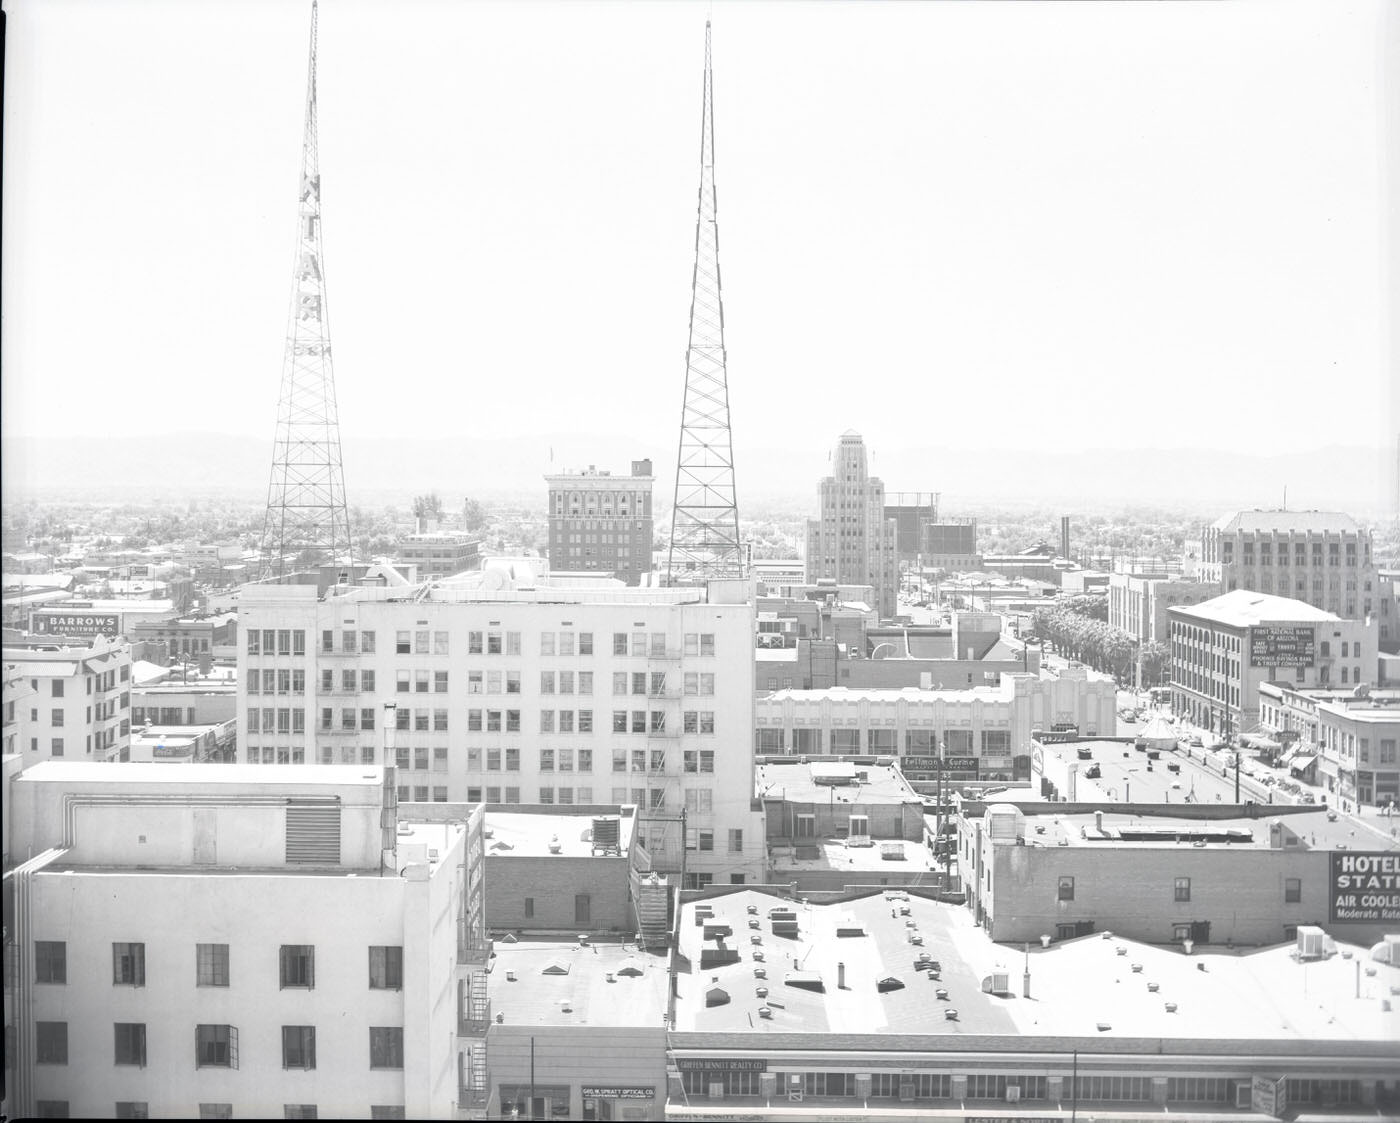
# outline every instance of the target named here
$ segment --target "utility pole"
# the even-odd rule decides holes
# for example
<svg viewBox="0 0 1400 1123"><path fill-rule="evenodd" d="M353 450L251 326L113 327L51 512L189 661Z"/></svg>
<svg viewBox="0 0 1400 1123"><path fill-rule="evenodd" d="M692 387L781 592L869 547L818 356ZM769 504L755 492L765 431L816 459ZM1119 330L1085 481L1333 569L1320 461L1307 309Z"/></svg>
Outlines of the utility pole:
<svg viewBox="0 0 1400 1123"><path fill-rule="evenodd" d="M700 176L686 380L681 421L671 534L667 554L666 579L672 583L716 577L742 577L745 559L739 537L734 463L731 432L718 243L716 192L714 178L714 138L710 24L707 20L705 34Z"/></svg>

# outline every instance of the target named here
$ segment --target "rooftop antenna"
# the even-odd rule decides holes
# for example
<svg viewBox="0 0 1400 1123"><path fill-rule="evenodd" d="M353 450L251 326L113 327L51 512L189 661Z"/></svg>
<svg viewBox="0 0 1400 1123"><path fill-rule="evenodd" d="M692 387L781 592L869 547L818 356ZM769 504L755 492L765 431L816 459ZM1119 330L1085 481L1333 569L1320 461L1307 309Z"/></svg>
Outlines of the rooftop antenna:
<svg viewBox="0 0 1400 1123"><path fill-rule="evenodd" d="M666 570L670 583L710 578L743 576L743 551L739 535L723 323L714 168L714 138L710 24L707 19L705 35L700 174L687 367L672 518Z"/></svg>
<svg viewBox="0 0 1400 1123"><path fill-rule="evenodd" d="M264 526L261 541L263 578L275 577L306 564L350 563L351 543L331 356L320 228L321 208L316 97L317 3L313 0L298 216L298 240L293 293L286 337L277 426Z"/></svg>

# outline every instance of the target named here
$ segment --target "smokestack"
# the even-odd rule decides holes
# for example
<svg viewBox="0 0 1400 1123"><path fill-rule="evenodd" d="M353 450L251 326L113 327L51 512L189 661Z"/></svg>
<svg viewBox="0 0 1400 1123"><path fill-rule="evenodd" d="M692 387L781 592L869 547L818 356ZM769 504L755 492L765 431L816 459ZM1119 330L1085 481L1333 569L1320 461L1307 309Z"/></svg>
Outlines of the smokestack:
<svg viewBox="0 0 1400 1123"><path fill-rule="evenodd" d="M845 971L846 971L844 962L838 962L838 989L845 989Z"/></svg>
<svg viewBox="0 0 1400 1123"><path fill-rule="evenodd" d="M1060 555L1065 558L1070 558L1070 516L1065 515L1061 519L1061 536Z"/></svg>

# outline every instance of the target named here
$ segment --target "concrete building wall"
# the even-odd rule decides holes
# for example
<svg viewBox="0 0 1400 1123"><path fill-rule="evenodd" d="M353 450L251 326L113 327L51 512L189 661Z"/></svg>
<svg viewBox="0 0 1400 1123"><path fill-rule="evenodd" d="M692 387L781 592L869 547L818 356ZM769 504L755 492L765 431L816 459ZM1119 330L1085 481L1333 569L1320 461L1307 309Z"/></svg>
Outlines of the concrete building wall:
<svg viewBox="0 0 1400 1123"><path fill-rule="evenodd" d="M994 941L1037 941L1042 934L1058 936L1066 925L1092 921L1095 930L1152 943L1170 943L1179 936L1178 926L1204 922L1210 925L1207 943L1260 945L1284 942L1286 929L1302 924L1328 925L1328 853L1294 848L1278 850L1227 850L1218 846L1197 848L1186 845L1169 848L1118 846L1112 844L1051 847L992 843L990 881L979 893ZM1301 899L1296 904L1285 901L1286 878L1302 879ZM1073 900L1060 900L1059 878L1074 877ZM1189 900L1176 901L1177 878L1189 878ZM1363 940L1380 937L1352 931L1347 925L1347 938Z"/></svg>
<svg viewBox="0 0 1400 1123"><path fill-rule="evenodd" d="M581 932L633 932L638 929L629 894L629 859L626 854L617 857L517 856L488 850L486 862L486 911L492 931Z"/></svg>

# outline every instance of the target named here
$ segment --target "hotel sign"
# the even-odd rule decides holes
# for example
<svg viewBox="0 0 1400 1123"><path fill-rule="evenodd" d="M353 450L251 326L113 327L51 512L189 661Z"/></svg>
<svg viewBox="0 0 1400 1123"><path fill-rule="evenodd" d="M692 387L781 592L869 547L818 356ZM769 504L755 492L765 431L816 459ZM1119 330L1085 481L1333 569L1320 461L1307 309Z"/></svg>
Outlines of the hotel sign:
<svg viewBox="0 0 1400 1123"><path fill-rule="evenodd" d="M1313 665L1315 661L1315 633L1312 626L1284 625L1251 626L1251 647L1250 666L1257 668L1300 667Z"/></svg>
<svg viewBox="0 0 1400 1123"><path fill-rule="evenodd" d="M41 610L33 613L33 628L36 633L55 635L82 636L117 635L120 631L118 614L105 612L45 612Z"/></svg>
<svg viewBox="0 0 1400 1123"><path fill-rule="evenodd" d="M1392 923L1400 921L1400 852L1355 852L1343 851L1330 854L1330 920L1334 923Z"/></svg>

